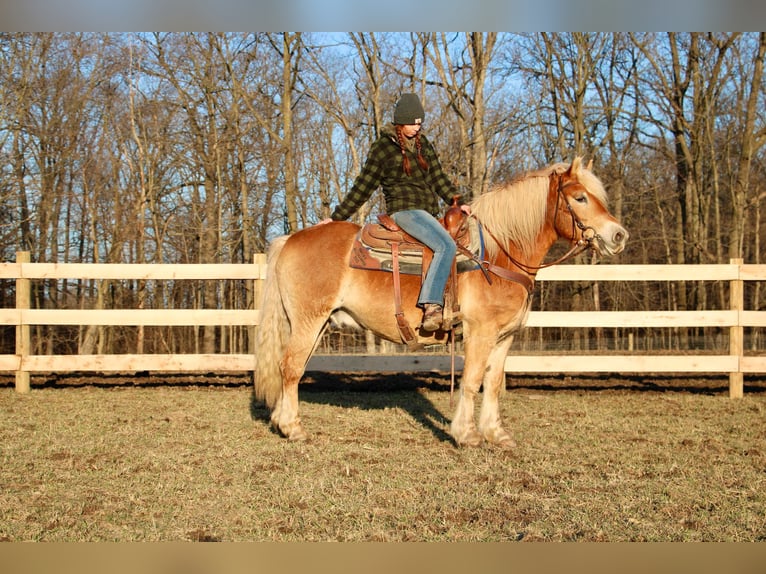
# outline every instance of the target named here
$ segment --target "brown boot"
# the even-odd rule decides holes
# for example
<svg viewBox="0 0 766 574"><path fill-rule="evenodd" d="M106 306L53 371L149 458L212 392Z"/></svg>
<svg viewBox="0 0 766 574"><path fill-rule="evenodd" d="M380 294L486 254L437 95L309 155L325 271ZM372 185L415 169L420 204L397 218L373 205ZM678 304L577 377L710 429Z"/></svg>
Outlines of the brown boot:
<svg viewBox="0 0 766 574"><path fill-rule="evenodd" d="M424 311L422 325L422 329L425 331L436 331L442 327L443 317L443 309L441 305L433 303L428 303L424 305Z"/></svg>

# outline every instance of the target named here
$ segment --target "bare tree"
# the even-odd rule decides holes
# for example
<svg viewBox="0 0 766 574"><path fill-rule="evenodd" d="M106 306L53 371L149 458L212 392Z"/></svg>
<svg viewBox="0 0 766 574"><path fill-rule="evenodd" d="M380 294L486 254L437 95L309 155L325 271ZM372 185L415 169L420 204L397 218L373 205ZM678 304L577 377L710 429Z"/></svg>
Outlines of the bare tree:
<svg viewBox="0 0 766 574"><path fill-rule="evenodd" d="M145 44L156 60L155 75L172 86L179 106L183 110L189 141L188 173L184 185L189 187L191 223L196 230L196 257L199 262L213 262L218 260L221 247L220 203L222 162L225 158L225 148L221 138L220 111L226 108L226 103L222 97L222 85L226 79L216 48L215 34L185 34L171 37L154 33L153 42ZM216 286L213 282L205 281L199 293L200 298L199 305L204 308L214 308L219 305ZM204 326L201 345L202 352L213 352L215 348L215 326Z"/></svg>
<svg viewBox="0 0 766 574"><path fill-rule="evenodd" d="M764 60L766 53L766 33L761 32L751 48L753 55L749 58L748 45L741 46L745 57L738 62L736 78L749 78L748 82L734 83L742 88L737 95L737 103L742 115L737 124L742 128L738 130L737 153L734 158L734 181L731 191L731 197L733 208L732 236L730 240L728 256L732 258L742 258L745 254L744 244L748 207L753 204L758 212L758 202L750 183L754 156L766 145L766 121L763 117L762 113L766 91L763 80ZM722 48L726 45L726 41L718 41ZM759 257L758 251L752 255Z"/></svg>
<svg viewBox="0 0 766 574"><path fill-rule="evenodd" d="M465 34L461 40L465 43L466 48L460 61L453 61L453 49L455 38L445 33L433 33L422 38L424 50L435 69L435 73L438 79L437 84L443 91L448 107L454 114L460 136L460 145L465 157L463 172L472 197L484 193L488 188L491 174L488 150L488 138L492 135L485 132L486 110L486 89L498 39L498 33L486 33L473 32Z"/></svg>
<svg viewBox="0 0 766 574"><path fill-rule="evenodd" d="M301 93L312 100L315 111L326 117L332 124L313 118L305 124L309 126L320 123L319 141L315 141L315 148L321 155L315 169L325 173L326 177L320 180L318 201L321 217L329 216L333 204L342 200L361 169L364 154L379 134L385 119L384 102L391 103L394 94L386 94L382 40L386 35L372 33L347 33L346 39L330 45L314 44L308 47L306 56L309 73L301 82ZM354 215L355 221L364 222L372 210L380 204L381 197L373 196ZM348 57L339 58L333 50L339 47L356 57L350 67Z"/></svg>

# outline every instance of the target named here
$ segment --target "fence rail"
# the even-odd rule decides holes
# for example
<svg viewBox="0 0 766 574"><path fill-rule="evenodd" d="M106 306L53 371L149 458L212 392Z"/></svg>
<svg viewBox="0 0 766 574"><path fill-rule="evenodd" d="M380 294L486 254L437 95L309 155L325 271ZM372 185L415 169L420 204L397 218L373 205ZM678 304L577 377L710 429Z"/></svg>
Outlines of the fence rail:
<svg viewBox="0 0 766 574"><path fill-rule="evenodd" d="M165 280L194 279L253 280L258 294L266 273L265 255L257 254L252 264L70 264L30 263L28 252L19 252L15 263L0 263L0 279L14 279L16 283L16 309L0 309L0 325L16 326L16 354L0 356L0 371L15 372L17 392L30 391L29 376L31 372L115 372L128 371L185 372L239 372L252 370L254 358L251 354L170 354L36 355L31 353L30 325L200 326L204 325L256 327L259 320L259 310L222 309L216 310L172 309L107 309L101 310L31 309L30 281L36 279L142 279ZM743 264L741 260L732 260L728 265L563 265L540 270L538 281L721 281L729 283L730 308L726 310L678 311L534 311L530 313L527 327L648 327L717 327L729 330L729 353L715 355L694 353L674 355L616 354L583 355L511 354L506 358L505 369L507 373L729 373L729 396L736 398L743 396L743 375L747 373L766 373L766 356L744 354L744 327L766 327L766 311L744 309L744 282L749 281L766 281L766 265ZM373 369L392 362L383 357L369 363ZM313 362L326 368L330 363L325 360ZM419 361L411 361L412 370L418 370ZM431 370L427 360L420 370Z"/></svg>

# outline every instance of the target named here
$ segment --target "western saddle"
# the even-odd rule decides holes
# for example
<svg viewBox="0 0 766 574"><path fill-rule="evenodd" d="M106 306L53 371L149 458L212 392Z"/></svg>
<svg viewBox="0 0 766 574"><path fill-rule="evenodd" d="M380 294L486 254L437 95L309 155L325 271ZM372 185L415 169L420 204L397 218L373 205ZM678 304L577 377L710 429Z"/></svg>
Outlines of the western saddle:
<svg viewBox="0 0 766 574"><path fill-rule="evenodd" d="M390 270L393 275L396 322L403 341L411 350L420 349L415 332L405 317L402 306L400 274L403 266L409 267L404 273L415 274L418 269L422 281L433 259L433 251L400 228L388 214L380 214L378 218L379 223L370 223L364 226L360 232L351 257L351 265L358 268ZM457 292L458 257L474 259L471 255L471 240L468 216L461 210L459 204L460 196L455 195L441 222L458 246L459 255L453 260L452 267L445 291L444 319L441 330L455 334L455 326L460 323L459 306ZM385 254L387 258L374 257L374 253ZM481 267L474 264L471 268L476 269Z"/></svg>

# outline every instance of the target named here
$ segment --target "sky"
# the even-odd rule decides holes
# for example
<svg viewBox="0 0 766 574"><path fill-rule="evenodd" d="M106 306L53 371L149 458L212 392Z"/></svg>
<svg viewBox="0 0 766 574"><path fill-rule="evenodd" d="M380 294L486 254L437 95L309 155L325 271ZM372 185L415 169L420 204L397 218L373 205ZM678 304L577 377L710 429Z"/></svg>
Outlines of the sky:
<svg viewBox="0 0 766 574"><path fill-rule="evenodd" d="M766 4L761 0L409 0L219 0L132 0L128 2L110 2L102 0L0 0L0 30L5 31L333 31L647 31L760 31L766 29Z"/></svg>

